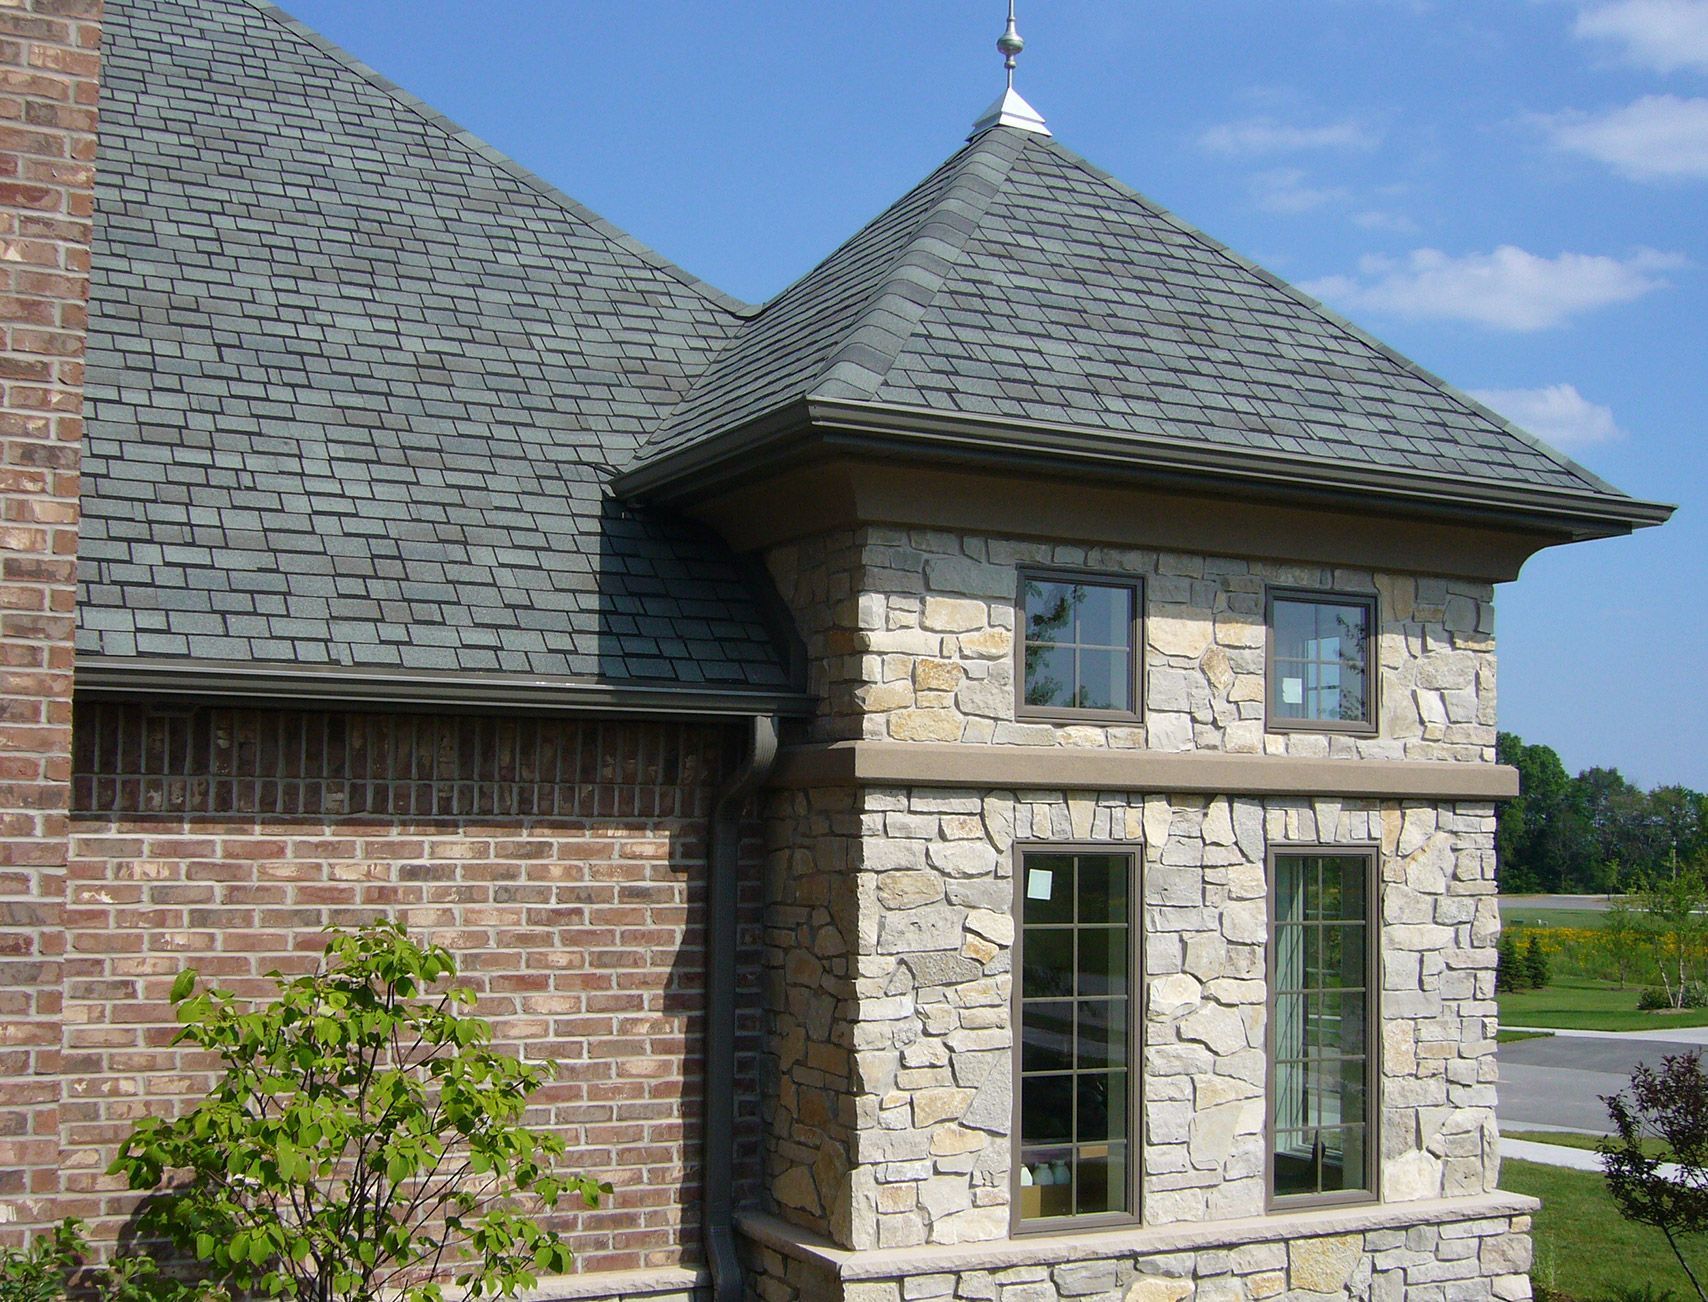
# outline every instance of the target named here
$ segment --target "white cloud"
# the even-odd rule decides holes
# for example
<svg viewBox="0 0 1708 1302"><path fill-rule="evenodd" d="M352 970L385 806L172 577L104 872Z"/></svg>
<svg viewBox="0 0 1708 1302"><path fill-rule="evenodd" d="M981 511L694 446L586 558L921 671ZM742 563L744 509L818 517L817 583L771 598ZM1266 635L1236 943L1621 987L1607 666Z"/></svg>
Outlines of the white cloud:
<svg viewBox="0 0 1708 1302"><path fill-rule="evenodd" d="M1363 229L1382 231L1400 234L1416 234L1420 228L1417 222L1404 214L1386 210L1370 209L1354 213L1351 218L1352 222Z"/></svg>
<svg viewBox="0 0 1708 1302"><path fill-rule="evenodd" d="M1500 413L1516 425L1562 449L1570 450L1625 437L1610 408L1588 401L1571 384L1557 384L1539 388L1475 390L1470 395Z"/></svg>
<svg viewBox="0 0 1708 1302"><path fill-rule="evenodd" d="M1281 214L1298 214L1314 210L1349 199L1349 191L1339 187L1318 187L1307 184L1307 173L1301 169L1285 168L1258 173L1251 180L1253 194L1258 207L1265 211Z"/></svg>
<svg viewBox="0 0 1708 1302"><path fill-rule="evenodd" d="M1573 31L1580 37L1609 40L1621 44L1628 60L1665 73L1688 68L1708 70L1708 0L1617 0L1587 8L1579 14Z"/></svg>
<svg viewBox="0 0 1708 1302"><path fill-rule="evenodd" d="M1563 113L1544 119L1557 146L1583 154L1607 164L1633 179L1646 180L1686 177L1708 179L1708 99L1651 94L1619 109L1599 114Z"/></svg>
<svg viewBox="0 0 1708 1302"><path fill-rule="evenodd" d="M1660 273L1688 265L1683 257L1643 249L1624 259L1568 252L1549 259L1512 246L1502 246L1491 252L1454 257L1434 249L1415 250L1403 262L1375 255L1361 259L1358 276L1332 276L1301 286L1306 292L1340 306L1408 317L1462 320L1505 330L1530 331L1560 325L1572 316L1604 306L1633 300L1668 284Z"/></svg>
<svg viewBox="0 0 1708 1302"><path fill-rule="evenodd" d="M1319 149L1370 150L1379 143L1381 137L1362 124L1351 119L1315 126L1298 126L1267 117L1255 117L1213 126L1199 136L1199 145L1207 151L1225 154L1285 153Z"/></svg>

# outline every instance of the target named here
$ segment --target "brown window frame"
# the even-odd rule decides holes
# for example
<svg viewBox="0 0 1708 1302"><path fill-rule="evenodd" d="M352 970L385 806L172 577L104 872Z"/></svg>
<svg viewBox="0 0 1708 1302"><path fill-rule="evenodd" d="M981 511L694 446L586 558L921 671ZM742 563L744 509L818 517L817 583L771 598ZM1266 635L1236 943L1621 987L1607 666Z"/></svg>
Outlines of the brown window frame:
<svg viewBox="0 0 1708 1302"><path fill-rule="evenodd" d="M1264 706L1266 731L1272 733L1297 732L1373 737L1380 735L1380 608L1377 594L1276 586L1265 588ZM1273 696L1277 647L1275 613L1276 601L1285 601L1362 606L1368 611L1369 629L1365 648L1366 720L1345 720L1292 719L1278 717Z"/></svg>
<svg viewBox="0 0 1708 1302"><path fill-rule="evenodd" d="M1011 862L1015 881L1013 913L1014 931L1010 1012L1013 1035L1010 1067L1012 1091L1010 1143L1010 1236L1071 1233L1140 1226L1144 1147L1143 1090L1143 1007L1145 1000L1142 934L1143 910L1143 847L1135 841L1105 842L1016 841ZM1128 862L1128 1070L1128 1161L1126 1179L1127 1211L1029 1219L1021 1216L1021 1161L1024 938L1024 897L1028 855L1093 855L1122 857Z"/></svg>
<svg viewBox="0 0 1708 1302"><path fill-rule="evenodd" d="M1271 1212L1303 1208L1370 1204L1381 1202L1382 1156L1382 1088L1381 1009L1383 989L1381 958L1381 847L1366 841L1340 844L1284 843L1270 845L1266 854L1267 925L1265 967L1265 1207ZM1366 1001L1365 1018L1365 1142L1368 1189L1277 1195L1275 1187L1277 975L1276 860L1315 857L1362 858L1365 862Z"/></svg>
<svg viewBox="0 0 1708 1302"><path fill-rule="evenodd" d="M1142 578L1096 570L1054 567L1021 567L1017 570L1013 664L1016 721L1132 724L1143 720L1144 650L1143 632L1145 589ZM1078 583L1093 586L1125 588L1132 593L1132 606L1129 692L1132 705L1131 710L1032 705L1027 702L1026 661L1027 635L1026 588L1029 581Z"/></svg>

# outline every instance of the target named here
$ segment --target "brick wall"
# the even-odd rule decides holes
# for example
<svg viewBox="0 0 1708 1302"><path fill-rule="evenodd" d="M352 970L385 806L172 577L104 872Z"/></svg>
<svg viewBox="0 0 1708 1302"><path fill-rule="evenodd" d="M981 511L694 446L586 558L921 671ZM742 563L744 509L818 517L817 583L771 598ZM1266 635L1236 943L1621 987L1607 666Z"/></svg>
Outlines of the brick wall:
<svg viewBox="0 0 1708 1302"><path fill-rule="evenodd" d="M170 1045L174 1029L166 992L184 964L240 992L267 992L266 972L310 965L323 943L319 928L390 915L457 952L501 1043L559 1065L559 1078L540 1095L537 1123L558 1129L570 1144L572 1166L611 1180L617 1191L602 1210L562 1217L585 1270L664 1265L696 1257L706 816L739 738L719 727L201 709L177 714L105 703L78 706L75 798L66 918L66 1071L80 1083L64 1104L67 1212L112 1221L132 1204L102 1171L135 1117L172 1110L206 1089L205 1064ZM744 970L743 1079L755 1073L757 971ZM757 954L757 833L751 846L744 953ZM752 1169L758 1126L748 1114L740 1153Z"/></svg>
<svg viewBox="0 0 1708 1302"><path fill-rule="evenodd" d="M8 1236L52 1218L59 1157L61 908L63 900L83 364L94 162L100 0L8 0L0 6L0 1225Z"/></svg>

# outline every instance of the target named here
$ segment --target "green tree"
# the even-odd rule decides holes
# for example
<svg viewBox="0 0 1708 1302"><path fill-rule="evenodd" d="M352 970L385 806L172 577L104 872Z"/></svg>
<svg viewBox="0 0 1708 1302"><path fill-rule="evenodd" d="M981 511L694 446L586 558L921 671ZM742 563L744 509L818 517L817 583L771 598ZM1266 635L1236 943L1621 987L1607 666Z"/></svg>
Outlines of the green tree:
<svg viewBox="0 0 1708 1302"><path fill-rule="evenodd" d="M1610 900L1603 916L1598 938L1606 963L1605 971L1613 973L1621 990L1626 986L1632 964L1636 961L1641 951L1643 932L1638 913L1624 898Z"/></svg>
<svg viewBox="0 0 1708 1302"><path fill-rule="evenodd" d="M275 973L276 997L252 1006L226 990L200 990L194 970L183 972L171 991L185 1041L216 1057L224 1071L208 1096L177 1120L144 1119L124 1142L113 1166L136 1189L157 1189L170 1174L179 1180L147 1204L141 1228L168 1238L237 1291L323 1302L365 1302L395 1291L407 1302L438 1302L442 1266L470 1296L509 1295L534 1284L537 1270L562 1272L571 1260L564 1242L519 1208L522 1195L548 1208L572 1192L592 1206L610 1188L585 1177L552 1174L564 1141L521 1124L528 1099L550 1073L490 1047L491 1026L468 1012L475 994L453 984L456 963L444 948L416 945L398 925L382 924L332 934L316 971L293 979Z"/></svg>
<svg viewBox="0 0 1708 1302"><path fill-rule="evenodd" d="M1550 966L1547 957L1542 948L1539 936L1533 932L1528 938L1523 954L1522 962L1526 985L1538 989L1545 988L1551 980Z"/></svg>
<svg viewBox="0 0 1708 1302"><path fill-rule="evenodd" d="M1647 951L1671 1006L1682 1009L1708 947L1708 883L1699 864L1680 868L1674 875L1657 875L1637 897L1638 924Z"/></svg>
<svg viewBox="0 0 1708 1302"><path fill-rule="evenodd" d="M1497 950L1496 985L1499 991L1513 991L1525 988L1527 975L1525 965L1514 936L1509 932L1502 932Z"/></svg>

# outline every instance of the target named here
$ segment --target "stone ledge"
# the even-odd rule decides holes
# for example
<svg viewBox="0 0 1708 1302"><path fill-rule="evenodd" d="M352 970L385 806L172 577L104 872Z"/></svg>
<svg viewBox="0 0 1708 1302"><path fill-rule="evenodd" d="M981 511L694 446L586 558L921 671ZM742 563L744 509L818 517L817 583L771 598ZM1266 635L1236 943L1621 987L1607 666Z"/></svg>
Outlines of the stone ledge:
<svg viewBox="0 0 1708 1302"><path fill-rule="evenodd" d="M637 1270L603 1271L541 1278L535 1287L516 1294L519 1302L623 1302L627 1299L671 1299L692 1297L696 1290L710 1285L710 1273L703 1268L681 1267L658 1267Z"/></svg>
<svg viewBox="0 0 1708 1302"><path fill-rule="evenodd" d="M799 1260L819 1266L845 1282L885 1280L908 1275L1060 1264L1125 1256L1230 1248L1247 1244L1526 1215L1536 1212L1541 1203L1527 1196L1500 1192L1459 1199L1361 1205L1282 1213L1261 1217L1068 1234L1040 1234L976 1243L860 1251L841 1249L822 1238L765 1213L747 1213L738 1217L740 1231L754 1241Z"/></svg>
<svg viewBox="0 0 1708 1302"><path fill-rule="evenodd" d="M1493 801L1518 795L1517 770L1505 765L1417 760L1306 759L1261 755L950 743L870 741L843 741L786 748L780 756L772 785L797 788L876 785L1134 791L1157 793L1349 797Z"/></svg>

